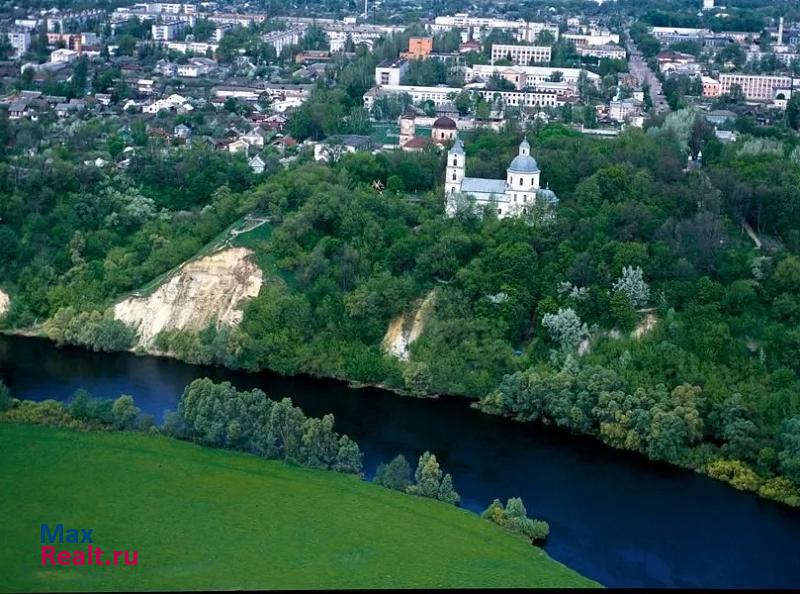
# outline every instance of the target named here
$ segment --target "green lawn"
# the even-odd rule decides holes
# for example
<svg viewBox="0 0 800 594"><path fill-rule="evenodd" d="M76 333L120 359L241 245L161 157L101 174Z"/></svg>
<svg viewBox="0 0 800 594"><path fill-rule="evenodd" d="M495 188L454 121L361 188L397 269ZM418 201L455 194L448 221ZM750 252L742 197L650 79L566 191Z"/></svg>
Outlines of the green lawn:
<svg viewBox="0 0 800 594"><path fill-rule="evenodd" d="M401 494L337 473L298 468L244 454L211 449L160 437L125 433L81 433L46 427L0 424L0 591L307 588L432 587L481 586L571 587L596 585L547 557L543 551L466 511L434 501ZM94 545L105 550L138 550L138 567L41 567L40 524L62 522L66 528L93 529ZM85 549L87 545L55 545L58 551Z"/></svg>

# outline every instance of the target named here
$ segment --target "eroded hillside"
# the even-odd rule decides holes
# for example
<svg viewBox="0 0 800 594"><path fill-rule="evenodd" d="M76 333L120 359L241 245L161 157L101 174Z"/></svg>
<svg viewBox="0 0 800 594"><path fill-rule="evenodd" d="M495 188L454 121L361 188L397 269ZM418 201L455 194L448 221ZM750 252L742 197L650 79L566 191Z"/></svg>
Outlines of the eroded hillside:
<svg viewBox="0 0 800 594"><path fill-rule="evenodd" d="M145 348L151 346L156 336L164 330L200 330L213 323L218 327L238 324L243 317L241 307L245 301L258 295L263 281L263 272L251 259L252 251L245 248L229 248L185 264L170 278L149 295L129 297L114 306L115 318L137 329L137 344Z"/></svg>
<svg viewBox="0 0 800 594"><path fill-rule="evenodd" d="M10 304L10 299L7 293L0 289L0 316L4 315L8 309Z"/></svg>
<svg viewBox="0 0 800 594"><path fill-rule="evenodd" d="M434 305L436 297L435 290L432 290L417 306L414 310L396 317L391 322L382 343L385 352L404 361L409 359L411 345L421 334L424 328L426 319Z"/></svg>

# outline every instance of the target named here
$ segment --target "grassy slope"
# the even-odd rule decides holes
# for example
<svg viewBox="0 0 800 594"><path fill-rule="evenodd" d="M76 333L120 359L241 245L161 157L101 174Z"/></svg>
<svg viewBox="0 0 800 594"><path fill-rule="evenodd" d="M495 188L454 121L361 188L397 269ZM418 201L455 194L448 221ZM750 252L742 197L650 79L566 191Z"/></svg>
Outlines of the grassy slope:
<svg viewBox="0 0 800 594"><path fill-rule="evenodd" d="M20 590L179 589L489 586L589 586L593 583L548 558L541 550L466 511L433 501L393 492L341 474L294 467L248 455L213 449L153 436L115 433L80 433L54 428L0 424L0 515L3 519L0 543L0 591ZM40 564L39 524L59 522L67 528L94 528L94 544L105 550L139 550L138 567L73 567L43 568ZM75 550L86 546L63 544L56 550Z"/></svg>

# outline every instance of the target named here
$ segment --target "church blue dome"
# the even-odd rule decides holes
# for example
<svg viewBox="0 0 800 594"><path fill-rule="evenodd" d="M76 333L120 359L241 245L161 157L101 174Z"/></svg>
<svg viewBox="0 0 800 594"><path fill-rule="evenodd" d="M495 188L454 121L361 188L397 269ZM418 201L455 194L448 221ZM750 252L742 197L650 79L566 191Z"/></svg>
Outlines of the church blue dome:
<svg viewBox="0 0 800 594"><path fill-rule="evenodd" d="M528 155L517 155L512 161L508 168L508 171L518 173L534 173L539 171L538 165L535 159Z"/></svg>
<svg viewBox="0 0 800 594"><path fill-rule="evenodd" d="M554 205L558 203L558 199L555 193L547 187L547 188L538 189L537 196L538 199L549 204Z"/></svg>

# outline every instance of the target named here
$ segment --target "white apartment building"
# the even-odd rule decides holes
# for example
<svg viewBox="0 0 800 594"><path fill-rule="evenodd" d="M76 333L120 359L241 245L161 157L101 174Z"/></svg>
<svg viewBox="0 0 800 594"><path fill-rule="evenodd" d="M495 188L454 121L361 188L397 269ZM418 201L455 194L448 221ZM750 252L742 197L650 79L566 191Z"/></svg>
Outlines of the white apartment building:
<svg viewBox="0 0 800 594"><path fill-rule="evenodd" d="M50 53L50 63L70 63L74 61L78 58L78 54L75 50L65 49L57 49Z"/></svg>
<svg viewBox="0 0 800 594"><path fill-rule="evenodd" d="M39 24L39 20L36 18L23 18L21 19L15 19L14 23L15 27L17 27L29 30L29 31L35 29Z"/></svg>
<svg viewBox="0 0 800 594"><path fill-rule="evenodd" d="M176 69L177 75L181 77L196 78L207 75L216 69L216 63L212 60L205 58L191 58L187 64L178 65Z"/></svg>
<svg viewBox="0 0 800 594"><path fill-rule="evenodd" d="M528 65L534 63L549 63L551 59L551 55L552 51L550 46L522 45L492 44L491 55L492 62L504 59L510 59L514 65Z"/></svg>
<svg viewBox="0 0 800 594"><path fill-rule="evenodd" d="M267 44L272 46L279 55L285 47L298 44L305 34L306 28L303 24L302 26L294 26L287 30L269 32L262 36L262 41Z"/></svg>
<svg viewBox="0 0 800 594"><path fill-rule="evenodd" d="M580 56L593 57L601 59L605 58L610 59L618 59L622 60L626 59L627 54L625 49L617 45L594 45L576 46L576 53Z"/></svg>
<svg viewBox="0 0 800 594"><path fill-rule="evenodd" d="M231 30L232 25L228 24L223 24L218 26L214 29L213 36L213 40L218 43L222 40L225 34Z"/></svg>
<svg viewBox="0 0 800 594"><path fill-rule="evenodd" d="M404 29L400 26L382 25L352 24L336 22L322 25L328 38L331 52L343 51L349 37L355 45L364 44L372 48L376 40L389 34L400 32Z"/></svg>
<svg viewBox="0 0 800 594"><path fill-rule="evenodd" d="M480 65L476 64L471 68L465 68L465 78L469 80L475 78L487 81L493 74L499 74L514 84L518 89L550 83L553 76L556 72L561 73L561 81L575 90L582 71L585 72L588 81L594 84L600 79L599 75L578 68L559 68L536 66L510 66Z"/></svg>
<svg viewBox="0 0 800 594"><path fill-rule="evenodd" d="M650 28L651 30L651 34L658 39L665 39L681 37L698 39L704 36L712 33L709 29L699 28L677 27L654 26Z"/></svg>
<svg viewBox="0 0 800 594"><path fill-rule="evenodd" d="M206 54L210 49L213 54L217 51L219 45L215 43L197 42L169 42L164 45L168 48L184 54L190 52L197 54Z"/></svg>
<svg viewBox="0 0 800 594"><path fill-rule="evenodd" d="M558 40L559 35L558 26L546 23L529 22L521 19L516 21L485 17L477 17L471 16L467 13L457 13L453 15L438 16L430 26L431 31L435 33L457 29L465 30L462 36L466 42L469 38L481 39L484 34L496 29L511 31L520 42L533 42L541 31L547 30Z"/></svg>
<svg viewBox="0 0 800 594"><path fill-rule="evenodd" d="M10 45L14 50L13 58L19 58L23 55L28 52L30 45L31 39L29 31L22 28L7 31L6 35Z"/></svg>
<svg viewBox="0 0 800 594"><path fill-rule="evenodd" d="M151 14L166 14L177 15L181 14L192 15L197 14L198 8L196 4L180 3L172 3L155 2L151 3L145 3L137 4L132 7L135 11L142 11Z"/></svg>
<svg viewBox="0 0 800 594"><path fill-rule="evenodd" d="M429 87L405 85L384 85L369 90L363 95L364 105L368 110L372 107L376 99L384 95L409 95L414 103L420 103L431 100L437 107L451 103L458 94L466 89L461 88L441 86ZM564 101L563 97L554 91L548 90L514 91L502 91L482 89L472 89L472 91L480 94L483 99L490 102L500 98L507 106L526 107L554 107L562 105Z"/></svg>
<svg viewBox="0 0 800 594"><path fill-rule="evenodd" d="M719 81L722 94L729 94L734 85L739 85L746 99L756 101L769 101L774 100L776 89L781 89L792 88L794 81L800 84L800 80L792 78L788 76L764 75L751 75L736 73L724 73L719 75Z"/></svg>
<svg viewBox="0 0 800 594"><path fill-rule="evenodd" d="M375 69L375 86L389 85L396 86L402 84L402 79L409 66L409 62L403 59L398 60L385 60L379 64Z"/></svg>
<svg viewBox="0 0 800 594"><path fill-rule="evenodd" d="M151 27L151 33L153 40L160 41L171 41L177 38L178 34L187 26L187 21L175 21L177 22L162 24L153 24Z"/></svg>
<svg viewBox="0 0 800 594"><path fill-rule="evenodd" d="M618 34L613 34L609 32L575 33L577 32L566 32L561 34L561 38L567 40L572 41L576 48L588 46L601 46L611 44L620 44L620 38Z"/></svg>

